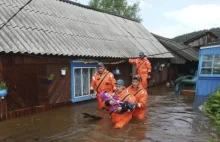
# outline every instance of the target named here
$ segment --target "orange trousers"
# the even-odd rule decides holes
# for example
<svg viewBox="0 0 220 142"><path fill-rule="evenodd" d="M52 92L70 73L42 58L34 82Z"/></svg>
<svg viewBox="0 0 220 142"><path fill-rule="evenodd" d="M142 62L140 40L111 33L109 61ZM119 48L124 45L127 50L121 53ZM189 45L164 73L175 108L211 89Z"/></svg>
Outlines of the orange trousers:
<svg viewBox="0 0 220 142"><path fill-rule="evenodd" d="M135 118L140 119L144 119L146 113L146 109L144 108L137 108L132 112L132 116Z"/></svg>
<svg viewBox="0 0 220 142"><path fill-rule="evenodd" d="M126 112L123 114L119 114L115 112L114 111L111 115L112 119L112 121L114 124L114 128L121 128L127 124L129 123L129 122L132 118L132 112Z"/></svg>
<svg viewBox="0 0 220 142"><path fill-rule="evenodd" d="M109 107L108 107L104 105L104 101L101 99L100 94L101 93L97 93L97 97L98 109L100 109L104 108L108 110L109 110Z"/></svg>
<svg viewBox="0 0 220 142"><path fill-rule="evenodd" d="M139 75L141 78L141 84L144 89L146 89L148 85L147 78L148 80L148 73L147 75L145 74L143 75L139 74Z"/></svg>

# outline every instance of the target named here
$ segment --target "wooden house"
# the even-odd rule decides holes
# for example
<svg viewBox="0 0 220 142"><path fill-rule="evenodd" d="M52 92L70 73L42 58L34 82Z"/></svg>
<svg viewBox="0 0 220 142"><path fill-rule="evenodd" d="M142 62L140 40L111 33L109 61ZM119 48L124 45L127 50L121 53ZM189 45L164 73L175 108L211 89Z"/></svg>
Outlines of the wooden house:
<svg viewBox="0 0 220 142"><path fill-rule="evenodd" d="M5 81L8 87L8 93L1 107L1 118L10 117L16 117L30 112L48 108L71 101L76 102L90 99L89 94L89 85L91 76L96 70L96 63L100 61L106 63L108 71L113 71L118 67L121 73L120 75L115 75L116 79L121 78L125 80L127 86L131 83L132 67L126 60L137 57L139 51L143 51L148 57L152 63L159 61L166 62L174 56L147 31L142 24L127 18L109 13L105 13L87 6L65 0L35 0L31 1L27 0L0 0L0 81ZM166 68L157 75L158 79L157 84L167 81L163 76L167 75ZM68 67L66 75L61 75L61 68ZM46 80L50 75L54 75L54 79L51 82Z"/></svg>
<svg viewBox="0 0 220 142"><path fill-rule="evenodd" d="M217 88L220 89L219 86L220 88L220 44L218 41L217 43L213 43L202 47L200 48L199 57L199 64L198 75L198 79L196 85L196 95L199 96L207 96L214 92Z"/></svg>
<svg viewBox="0 0 220 142"><path fill-rule="evenodd" d="M191 38L184 42L183 43L188 46L193 47L195 47L198 51L200 47L208 44L209 43L217 41L218 37L219 36L217 36L213 33L210 31L204 31L204 32L192 38Z"/></svg>
<svg viewBox="0 0 220 142"><path fill-rule="evenodd" d="M208 99L211 94L220 89L220 42L213 42L211 43L210 43L201 47L199 51L199 59L198 74L198 78L196 84L196 90L195 95L196 93L195 99L194 106L198 108L199 106L204 104L204 102Z"/></svg>
<svg viewBox="0 0 220 142"><path fill-rule="evenodd" d="M154 34L152 35L175 57L173 59L172 57L169 61L171 65L170 64L168 79L170 82L171 80L173 81L180 76L189 74L194 75L198 69L198 65L199 53L194 47L187 46L176 42L170 39Z"/></svg>

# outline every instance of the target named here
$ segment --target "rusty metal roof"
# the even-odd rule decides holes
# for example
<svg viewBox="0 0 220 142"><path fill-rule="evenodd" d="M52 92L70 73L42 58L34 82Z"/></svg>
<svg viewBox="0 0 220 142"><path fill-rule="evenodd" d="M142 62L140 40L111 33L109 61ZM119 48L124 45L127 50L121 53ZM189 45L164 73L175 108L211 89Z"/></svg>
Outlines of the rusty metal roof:
<svg viewBox="0 0 220 142"><path fill-rule="evenodd" d="M30 54L51 55L76 56L93 57L129 58L137 56L139 51L143 51L147 55L153 58L168 58L173 57L165 47L157 41L158 40L149 33L142 24L137 22L113 15L97 11L76 5L56 0L33 0L23 9L9 22L0 31L0 52L26 53ZM29 0L0 0L0 27L20 9Z"/></svg>
<svg viewBox="0 0 220 142"><path fill-rule="evenodd" d="M162 44L173 54L174 58L171 59L171 63L180 64L182 64L186 62L187 61L198 61L199 56L199 52L193 48L191 47L189 47L185 45L183 45L172 40L155 34L153 34L158 40Z"/></svg>

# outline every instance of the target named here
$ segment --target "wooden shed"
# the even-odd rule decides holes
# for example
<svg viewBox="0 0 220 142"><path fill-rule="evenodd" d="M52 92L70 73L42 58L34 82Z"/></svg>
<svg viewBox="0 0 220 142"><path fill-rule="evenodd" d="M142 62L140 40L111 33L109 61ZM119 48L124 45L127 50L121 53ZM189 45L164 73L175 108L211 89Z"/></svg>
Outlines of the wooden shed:
<svg viewBox="0 0 220 142"><path fill-rule="evenodd" d="M194 75L198 69L198 65L199 53L194 47L187 46L183 44L179 43L176 42L170 39L154 34L153 34L156 39L175 57L170 59L169 58L170 65L171 63L169 70L169 76L168 80L171 81L173 81L179 77L183 75Z"/></svg>
<svg viewBox="0 0 220 142"><path fill-rule="evenodd" d="M199 50L200 47L208 44L209 43L217 41L218 37L218 36L213 33L214 32L204 30L201 34L198 35L183 42L185 45L192 47L194 47Z"/></svg>
<svg viewBox="0 0 220 142"><path fill-rule="evenodd" d="M207 96L214 92L218 88L219 90L220 84L220 42L208 45L201 47L199 54L199 64L198 77L196 85L196 95L199 96Z"/></svg>

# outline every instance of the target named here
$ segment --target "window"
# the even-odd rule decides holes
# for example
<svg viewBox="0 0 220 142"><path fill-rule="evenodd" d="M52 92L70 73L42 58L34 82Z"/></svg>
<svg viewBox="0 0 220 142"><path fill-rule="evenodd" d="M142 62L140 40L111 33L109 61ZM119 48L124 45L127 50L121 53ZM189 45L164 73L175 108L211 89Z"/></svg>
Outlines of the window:
<svg viewBox="0 0 220 142"><path fill-rule="evenodd" d="M214 63L213 74L220 74L220 55L215 55L214 59Z"/></svg>
<svg viewBox="0 0 220 142"><path fill-rule="evenodd" d="M212 75L212 74L216 75L220 75L220 55L205 55L202 57L202 61L201 74Z"/></svg>
<svg viewBox="0 0 220 142"><path fill-rule="evenodd" d="M74 68L74 96L75 98L87 96L89 95L90 87L90 81L92 77L92 75L95 73L95 69L97 68L84 67L80 68L76 67L78 68Z"/></svg>

